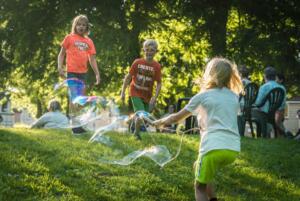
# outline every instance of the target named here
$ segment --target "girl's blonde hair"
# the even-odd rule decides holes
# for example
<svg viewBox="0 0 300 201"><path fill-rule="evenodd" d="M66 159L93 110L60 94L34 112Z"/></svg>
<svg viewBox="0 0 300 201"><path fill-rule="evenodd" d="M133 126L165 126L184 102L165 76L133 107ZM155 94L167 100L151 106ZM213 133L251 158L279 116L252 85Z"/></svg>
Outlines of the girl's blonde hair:
<svg viewBox="0 0 300 201"><path fill-rule="evenodd" d="M216 57L212 59L207 63L205 71L201 81L201 90L202 92L212 88L219 88L226 87L234 92L234 93L239 94L242 92L243 88L242 82L238 72L237 67L235 63L233 63L227 59L219 57Z"/></svg>
<svg viewBox="0 0 300 201"><path fill-rule="evenodd" d="M79 15L77 16L73 19L72 24L71 33L75 34L76 32L76 25L77 25L79 21L84 21L87 25L87 26L86 30L84 34L85 36L89 35L90 30L90 26L89 21L86 15Z"/></svg>

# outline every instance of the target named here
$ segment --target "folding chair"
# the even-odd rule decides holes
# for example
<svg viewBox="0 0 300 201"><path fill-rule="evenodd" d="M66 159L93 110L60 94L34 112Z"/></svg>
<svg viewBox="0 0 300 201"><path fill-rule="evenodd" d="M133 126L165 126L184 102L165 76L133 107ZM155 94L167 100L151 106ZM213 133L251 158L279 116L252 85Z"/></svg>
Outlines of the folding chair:
<svg viewBox="0 0 300 201"><path fill-rule="evenodd" d="M265 113L267 120L266 118L266 122L272 124L274 130L275 136L276 137L278 136L275 119L275 114L276 112L282 104L282 103L284 99L285 93L283 89L279 87L275 87L277 88L273 88L266 96L261 103L261 104L255 106L259 108L266 104L268 104L268 109L267 113ZM258 135L261 135L261 123L263 122L256 121L259 126L258 133Z"/></svg>
<svg viewBox="0 0 300 201"><path fill-rule="evenodd" d="M239 123L243 124L239 126L241 136L242 135L244 135L245 128L246 122L248 122L250 126L251 132L252 137L254 137L254 131L253 126L252 115L251 111L253 107L253 103L254 104L257 97L258 91L258 86L254 83L250 83L246 85L244 89L244 95L240 95L239 102L243 101L243 104L241 108L241 113L242 113L240 117L241 118L241 122Z"/></svg>

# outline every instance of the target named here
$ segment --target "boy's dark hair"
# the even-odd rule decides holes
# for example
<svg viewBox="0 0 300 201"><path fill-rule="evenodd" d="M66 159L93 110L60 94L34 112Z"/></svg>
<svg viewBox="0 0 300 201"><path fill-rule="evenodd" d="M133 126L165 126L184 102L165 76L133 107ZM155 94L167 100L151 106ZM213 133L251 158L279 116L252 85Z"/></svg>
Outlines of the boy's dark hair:
<svg viewBox="0 0 300 201"><path fill-rule="evenodd" d="M239 71L241 75L243 78L247 78L249 75L249 70L245 65L241 65L239 68Z"/></svg>
<svg viewBox="0 0 300 201"><path fill-rule="evenodd" d="M266 67L266 69L264 70L264 74L267 80L275 80L276 78L277 73L276 72L275 68L274 68L270 66Z"/></svg>

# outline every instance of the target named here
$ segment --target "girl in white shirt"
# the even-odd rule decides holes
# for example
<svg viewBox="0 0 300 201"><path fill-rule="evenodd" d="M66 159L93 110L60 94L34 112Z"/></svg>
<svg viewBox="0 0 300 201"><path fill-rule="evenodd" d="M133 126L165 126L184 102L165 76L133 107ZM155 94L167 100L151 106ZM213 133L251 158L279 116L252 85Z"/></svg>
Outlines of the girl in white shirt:
<svg viewBox="0 0 300 201"><path fill-rule="evenodd" d="M199 93L194 96L182 110L165 118L155 121L154 124L159 127L168 124L174 123L186 118L191 115L197 115L200 127L201 127L201 139L198 160L196 161L195 180L195 196L197 201L204 201L208 200L213 201L217 200L215 192L212 183L214 177L221 168L233 162L240 151L240 136L238 131L237 118L237 114L239 109L238 94L242 91L243 87L236 65L225 58L220 58L216 57L209 61L207 65L202 79L201 80L201 89Z"/></svg>

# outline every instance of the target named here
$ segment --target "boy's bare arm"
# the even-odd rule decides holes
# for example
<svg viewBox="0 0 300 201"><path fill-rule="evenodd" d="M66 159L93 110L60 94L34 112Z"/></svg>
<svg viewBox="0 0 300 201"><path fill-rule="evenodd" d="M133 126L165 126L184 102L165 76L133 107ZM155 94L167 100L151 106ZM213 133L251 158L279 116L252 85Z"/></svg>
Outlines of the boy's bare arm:
<svg viewBox="0 0 300 201"><path fill-rule="evenodd" d="M63 64L66 53L65 47L64 49L62 46L58 56L58 68L59 76L63 78L65 78L65 72L63 68Z"/></svg>
<svg viewBox="0 0 300 201"><path fill-rule="evenodd" d="M156 100L161 90L162 84L162 82L157 82L155 94L154 99L155 97L155 101Z"/></svg>
<svg viewBox="0 0 300 201"><path fill-rule="evenodd" d="M132 77L129 73L125 76L122 87L121 96L122 101L126 100L125 99L125 93L127 86L130 84Z"/></svg>
<svg viewBox="0 0 300 201"><path fill-rule="evenodd" d="M98 68L96 59L96 55L91 55L89 59L90 63L91 66L95 74L96 78L96 83L94 84L98 85L100 82L100 74Z"/></svg>
<svg viewBox="0 0 300 201"><path fill-rule="evenodd" d="M160 92L162 86L162 82L157 82L156 86L155 95L152 97L151 97L149 105L150 106L149 110L151 111L154 107L156 103L156 101Z"/></svg>

